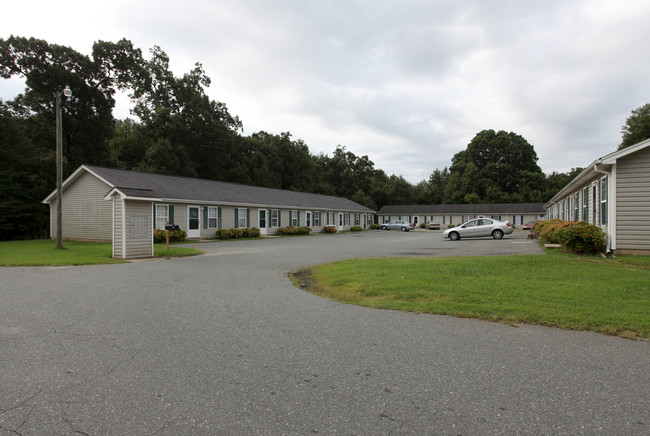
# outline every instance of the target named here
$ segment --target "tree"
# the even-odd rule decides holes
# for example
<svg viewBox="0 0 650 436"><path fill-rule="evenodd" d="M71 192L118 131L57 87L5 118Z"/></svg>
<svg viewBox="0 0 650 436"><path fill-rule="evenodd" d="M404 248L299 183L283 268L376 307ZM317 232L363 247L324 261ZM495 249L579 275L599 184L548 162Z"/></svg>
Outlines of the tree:
<svg viewBox="0 0 650 436"><path fill-rule="evenodd" d="M238 117L230 115L225 104L211 100L204 91L211 83L200 63L196 63L194 69L179 78L174 76L169 67L169 56L157 46L151 50L151 59L143 61L133 78L131 96L135 104L132 112L140 119L142 140L149 144L170 144L162 148L182 159L188 160L179 167L183 172L179 175L233 181L238 181L241 176L235 150L239 140L238 131L242 129L242 125ZM161 161L156 159L144 163L152 171L158 171L154 163Z"/></svg>
<svg viewBox="0 0 650 436"><path fill-rule="evenodd" d="M544 175L537 164L538 159L533 147L521 136L512 132L485 130L476 135L464 150L458 153L453 157L445 187L444 203L466 203L483 202L487 203L506 202L522 202L531 201L539 196L539 192L543 190Z"/></svg>
<svg viewBox="0 0 650 436"><path fill-rule="evenodd" d="M96 43L92 59L68 47L48 43L42 40L12 36L5 40L0 38L0 77L7 78L14 76L24 77L27 87L24 94L19 95L12 103L21 106L29 118L31 140L45 154L53 146L55 119L55 92L69 85L74 95L63 104L63 134L64 174L69 174L81 164L107 165L112 163L108 143L113 133L113 121L112 110L115 104L113 96L116 86L127 86L125 81L133 67L126 71L114 71L117 65L125 69L128 57L135 63L139 54L126 39L117 44L106 43L102 50L102 43ZM110 61L104 56L115 55L120 61ZM52 173L56 169L52 161Z"/></svg>
<svg viewBox="0 0 650 436"><path fill-rule="evenodd" d="M48 191L40 179L40 171L41 157L37 152L36 147L31 141L25 131L26 123L19 117L14 116L6 105L0 99L0 153L3 158L0 162L0 207L0 240L43 237L46 231L48 221L47 208L40 203Z"/></svg>
<svg viewBox="0 0 650 436"><path fill-rule="evenodd" d="M619 150L635 144L644 140L650 138L650 103L648 103L632 111L632 114L627 119L621 130L622 135L622 142L618 148Z"/></svg>

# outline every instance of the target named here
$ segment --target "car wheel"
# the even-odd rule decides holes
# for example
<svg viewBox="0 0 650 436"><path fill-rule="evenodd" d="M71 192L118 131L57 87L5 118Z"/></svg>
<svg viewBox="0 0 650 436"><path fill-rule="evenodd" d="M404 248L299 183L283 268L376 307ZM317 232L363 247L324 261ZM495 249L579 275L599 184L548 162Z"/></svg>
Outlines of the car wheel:
<svg viewBox="0 0 650 436"><path fill-rule="evenodd" d="M407 227L401 227L401 231L404 232L409 231L405 228Z"/></svg>
<svg viewBox="0 0 650 436"><path fill-rule="evenodd" d="M493 238L496 239L500 239L504 236L504 232L503 231L499 229L495 229L492 233Z"/></svg>
<svg viewBox="0 0 650 436"><path fill-rule="evenodd" d="M387 230L387 227L385 226L381 226L382 231L383 230Z"/></svg>
<svg viewBox="0 0 650 436"><path fill-rule="evenodd" d="M456 232L451 232L449 235L449 239L453 241L459 240L460 239L460 235Z"/></svg>

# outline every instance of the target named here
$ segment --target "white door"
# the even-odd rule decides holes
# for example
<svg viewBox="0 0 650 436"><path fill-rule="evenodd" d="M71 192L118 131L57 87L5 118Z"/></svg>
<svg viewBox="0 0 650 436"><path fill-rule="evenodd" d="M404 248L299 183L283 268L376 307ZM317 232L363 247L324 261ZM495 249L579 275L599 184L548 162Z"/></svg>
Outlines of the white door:
<svg viewBox="0 0 650 436"><path fill-rule="evenodd" d="M309 212L309 211L305 213L306 225L305 223L306 227L312 227L312 212Z"/></svg>
<svg viewBox="0 0 650 436"><path fill-rule="evenodd" d="M267 233L267 229L268 211L263 209L259 209L259 224L260 234L262 235L266 235Z"/></svg>
<svg viewBox="0 0 650 436"><path fill-rule="evenodd" d="M188 225L187 238L200 238L199 213L199 207L192 206L188 206Z"/></svg>
<svg viewBox="0 0 650 436"><path fill-rule="evenodd" d="M339 213L338 228L339 231L342 231L344 228L344 215L343 213Z"/></svg>

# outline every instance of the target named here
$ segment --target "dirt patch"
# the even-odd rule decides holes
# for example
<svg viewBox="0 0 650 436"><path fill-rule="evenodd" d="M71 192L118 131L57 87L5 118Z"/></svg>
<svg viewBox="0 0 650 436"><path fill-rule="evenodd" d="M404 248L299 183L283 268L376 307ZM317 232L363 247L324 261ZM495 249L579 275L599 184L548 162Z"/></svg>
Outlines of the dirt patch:
<svg viewBox="0 0 650 436"><path fill-rule="evenodd" d="M302 289L311 290L315 282L312 276L310 268L305 268L291 273L289 275L293 282L295 286Z"/></svg>

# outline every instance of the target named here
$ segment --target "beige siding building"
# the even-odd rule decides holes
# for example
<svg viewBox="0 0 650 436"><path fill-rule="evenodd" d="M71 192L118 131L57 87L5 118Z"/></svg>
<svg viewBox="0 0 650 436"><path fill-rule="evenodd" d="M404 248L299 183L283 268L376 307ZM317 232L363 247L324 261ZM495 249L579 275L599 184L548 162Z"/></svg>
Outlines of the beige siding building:
<svg viewBox="0 0 650 436"><path fill-rule="evenodd" d="M573 221L584 221L598 225L607 233L608 251L616 251L622 253L650 254L650 139L597 159L553 197L545 206L547 219L556 218Z"/></svg>
<svg viewBox="0 0 650 436"><path fill-rule="evenodd" d="M295 226L308 226L315 232L322 232L325 226L333 226L342 232L354 226L368 228L375 212L346 198L250 186L216 181L137 172L83 165L74 172L63 184L63 237L67 239L113 241L113 257L125 259L153 256L153 233L155 229L164 229L166 225L175 225L187 233L188 238L214 238L219 228L246 228L257 227L263 235L274 235L280 227ZM56 190L43 201L50 206L50 237L56 237Z"/></svg>
<svg viewBox="0 0 650 436"><path fill-rule="evenodd" d="M451 204L435 205L387 205L381 208L378 214L380 224L398 220L406 221L417 225L423 223L427 224L431 222L439 224L442 229L455 226L478 217L486 217L509 222L514 225L522 225L528 222L544 218L545 211L543 203L499 203L497 204L461 204L455 205Z"/></svg>

